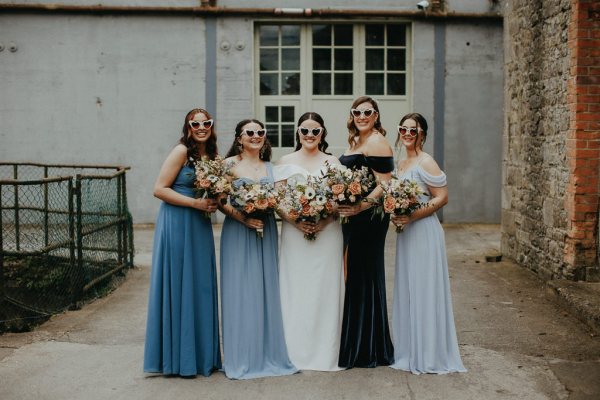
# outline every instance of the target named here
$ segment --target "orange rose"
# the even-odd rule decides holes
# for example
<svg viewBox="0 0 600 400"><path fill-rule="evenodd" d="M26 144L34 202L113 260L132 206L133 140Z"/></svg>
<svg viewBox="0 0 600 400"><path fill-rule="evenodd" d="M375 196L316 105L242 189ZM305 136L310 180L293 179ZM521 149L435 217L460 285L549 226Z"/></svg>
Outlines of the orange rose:
<svg viewBox="0 0 600 400"><path fill-rule="evenodd" d="M310 201L303 195L301 195L300 199L300 203L303 205L305 205Z"/></svg>
<svg viewBox="0 0 600 400"><path fill-rule="evenodd" d="M302 215L307 216L309 216L311 213L311 208L309 204L305 204L302 208Z"/></svg>
<svg viewBox="0 0 600 400"><path fill-rule="evenodd" d="M391 196L387 196L384 200L383 206L386 213L390 213L394 212L396 203L395 199Z"/></svg>
<svg viewBox="0 0 600 400"><path fill-rule="evenodd" d="M268 200L265 198L263 199L258 199L256 202L256 208L258 208L260 210L264 210L268 208L269 204Z"/></svg>
<svg viewBox="0 0 600 400"><path fill-rule="evenodd" d="M295 220L299 217L299 213L295 210L291 210L289 213L289 217L294 220Z"/></svg>
<svg viewBox="0 0 600 400"><path fill-rule="evenodd" d="M244 211L249 214L253 212L255 209L255 207L253 203L246 203L246 205L244 207Z"/></svg>
<svg viewBox="0 0 600 400"><path fill-rule="evenodd" d="M351 194L357 196L355 195L360 195L362 190L361 189L361 184L355 181L350 183L348 188Z"/></svg>
<svg viewBox="0 0 600 400"><path fill-rule="evenodd" d="M270 207L275 208L277 205L277 199L275 197L272 197L268 198L268 203Z"/></svg>
<svg viewBox="0 0 600 400"><path fill-rule="evenodd" d="M331 188L333 192L333 194L337 196L338 195L342 193L343 193L344 189L344 185L342 184L333 184Z"/></svg>

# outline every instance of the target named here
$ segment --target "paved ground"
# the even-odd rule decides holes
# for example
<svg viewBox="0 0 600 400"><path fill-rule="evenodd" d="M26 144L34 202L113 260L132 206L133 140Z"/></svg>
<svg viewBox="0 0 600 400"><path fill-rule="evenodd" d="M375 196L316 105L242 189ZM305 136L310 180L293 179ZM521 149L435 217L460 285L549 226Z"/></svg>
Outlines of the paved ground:
<svg viewBox="0 0 600 400"><path fill-rule="evenodd" d="M147 376L141 371L152 236L152 229L138 227L135 232L137 267L129 273L126 282L110 295L78 310L56 316L33 332L0 336L0 400L49 399L128 399L364 399L373 398L396 399L574 399L600 399L600 340L588 328L557 305L547 286L532 274L510 262L487 263L484 256L498 252L500 235L498 225L455 225L445 227L446 233L456 322L463 361L469 372L462 374L417 376L383 367L372 369L357 369L333 373L303 372L292 376L241 381L230 381L220 372L208 378L185 379ZM395 233L390 229L386 250L388 286L392 284ZM221 226L215 226L217 236Z"/></svg>

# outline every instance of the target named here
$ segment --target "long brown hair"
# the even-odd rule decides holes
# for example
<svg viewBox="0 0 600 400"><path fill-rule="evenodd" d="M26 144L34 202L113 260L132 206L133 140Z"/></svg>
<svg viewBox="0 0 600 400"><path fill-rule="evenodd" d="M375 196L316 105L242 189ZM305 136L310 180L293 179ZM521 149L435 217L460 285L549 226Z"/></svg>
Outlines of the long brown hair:
<svg viewBox="0 0 600 400"><path fill-rule="evenodd" d="M182 135L179 142L187 147L187 156L188 160L192 159L195 160L200 158L199 149L200 145L195 141L192 138L190 134L190 129L189 122L196 114L201 113L208 119L213 119L209 112L207 110L200 108L194 108L187 113L184 122L182 130ZM210 160L214 160L218 154L217 143L217 139L215 131L214 121L212 127L210 128L211 132L209 137L205 143L205 151Z"/></svg>
<svg viewBox="0 0 600 400"><path fill-rule="evenodd" d="M355 100L352 104L351 109L355 108L359 105L367 102L372 104L373 108L377 113L377 119L373 127L384 136L386 135L386 130L382 127L381 122L379 108L376 100L369 96L361 96ZM348 142L351 148L355 146L355 138L359 136L359 132L354 123L354 117L350 111L347 123L348 134L349 132Z"/></svg>
<svg viewBox="0 0 600 400"><path fill-rule="evenodd" d="M226 158L239 155L243 152L243 149L240 141L240 137L242 133L242 128L247 124L252 123L256 123L264 129L264 124L260 121L256 119L244 119L237 124L235 130L235 135L234 140L226 156ZM259 153L259 158L263 161L270 161L271 157L271 146L269 140L265 134L265 139L262 147Z"/></svg>
<svg viewBox="0 0 600 400"><path fill-rule="evenodd" d="M308 120L312 120L320 124L323 130L321 135L321 139L318 145L318 150L326 154L331 154L325 151L329 145L325 139L327 134L327 130L325 126L323 118L319 114L315 112L306 112L300 117L297 123L297 127L295 135L296 137L296 144L295 151L298 151L302 146L299 135L298 129L302 122Z"/></svg>

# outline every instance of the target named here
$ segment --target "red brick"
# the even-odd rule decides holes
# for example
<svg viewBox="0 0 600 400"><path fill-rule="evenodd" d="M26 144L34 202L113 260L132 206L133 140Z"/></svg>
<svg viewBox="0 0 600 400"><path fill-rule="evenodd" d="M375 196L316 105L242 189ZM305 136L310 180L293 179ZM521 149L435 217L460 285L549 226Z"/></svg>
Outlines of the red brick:
<svg viewBox="0 0 600 400"><path fill-rule="evenodd" d="M575 118L581 121L600 121L600 113L584 113L580 112L575 115Z"/></svg>
<svg viewBox="0 0 600 400"><path fill-rule="evenodd" d="M578 46L581 48L590 48L597 49L600 45L600 39L582 39L578 40Z"/></svg>
<svg viewBox="0 0 600 400"><path fill-rule="evenodd" d="M600 76L590 75L580 75L576 77L576 83L580 85L596 85L600 84Z"/></svg>
<svg viewBox="0 0 600 400"><path fill-rule="evenodd" d="M587 72L583 72L580 74L598 75L600 75L600 68L598 67L592 67L588 68L586 67L582 67L582 69L586 69L589 71Z"/></svg>
<svg viewBox="0 0 600 400"><path fill-rule="evenodd" d="M581 96L578 96L578 101L585 103L600 103L600 95L585 95Z"/></svg>
<svg viewBox="0 0 600 400"><path fill-rule="evenodd" d="M577 212L581 212L594 213L596 212L598 208L597 205L589 204L577 204L575 207L575 211Z"/></svg>

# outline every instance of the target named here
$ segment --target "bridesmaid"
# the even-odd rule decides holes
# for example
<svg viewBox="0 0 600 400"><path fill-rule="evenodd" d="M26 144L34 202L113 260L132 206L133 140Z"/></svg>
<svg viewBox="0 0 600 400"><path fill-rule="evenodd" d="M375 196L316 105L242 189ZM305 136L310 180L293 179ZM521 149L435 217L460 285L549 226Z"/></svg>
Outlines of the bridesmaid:
<svg viewBox="0 0 600 400"><path fill-rule="evenodd" d="M243 379L292 374L298 371L289 359L284 337L279 294L279 283L277 257L278 237L274 216L270 215L263 221L253 218L247 218L230 204L219 206L226 215L221 234L221 296L223 339L224 370L228 378ZM232 167L231 171L237 178L232 183L233 187L249 181L274 184L270 160L271 152L263 123L254 119L247 119L238 123L235 130L235 138L224 162ZM257 236L256 229L263 228L263 239Z"/></svg>
<svg viewBox="0 0 600 400"><path fill-rule="evenodd" d="M340 206L338 210L341 216L351 217L349 222L343 225L344 246L346 267L346 287L339 364L343 368L362 367L373 367L392 364L394 360L393 344L390 337L386 303L384 253L385 240L389 224L389 217L381 218L373 214L372 202L364 201L354 206ZM349 168L366 166L380 180L389 180L394 167L392 150L385 137L386 132L381 125L378 104L370 96L358 97L353 103L347 125L349 133L349 147L340 158L341 163ZM376 187L369 195L369 199L376 199L382 195L381 187Z"/></svg>
<svg viewBox="0 0 600 400"><path fill-rule="evenodd" d="M280 257L280 285L285 337L291 361L300 369L308 370L331 371L340 370L338 364L344 291L343 272L343 248L341 226L330 217L317 223L297 222L281 211L282 225ZM325 139L327 134L323 119L318 113L308 112L299 117L296 135L296 151L281 158L276 167L277 173L276 181L305 181L310 176L319 177L326 163L340 164L335 157L326 152L328 145ZM304 238L304 233L318 233L315 241L309 241Z"/></svg>
<svg viewBox="0 0 600 400"><path fill-rule="evenodd" d="M430 205L415 211L410 216L393 216L392 221L399 226L404 226L404 230L397 235L396 248L396 268L393 313L393 327L395 351L395 362L391 367L412 372L416 374L431 373L466 372L460 357L453 316L444 234L442 227L435 213L448 202L447 178L433 158L422 150L427 134L427 123L424 117L416 112L403 117L399 123L396 145L400 143L407 149L407 158L398 163L398 177L415 180L426 194L419 200Z"/></svg>
<svg viewBox="0 0 600 400"><path fill-rule="evenodd" d="M216 274L214 242L211 221L204 216L202 212L215 212L218 204L212 199L199 199L194 196L194 170L192 162L204 156L214 159L217 154L216 138L213 120L205 109L193 109L186 115L179 144L172 150L163 164L154 188L154 195L163 201L160 207L155 228L144 358L144 372L190 377L200 374L207 376L214 370L221 368L219 342Z"/></svg>

